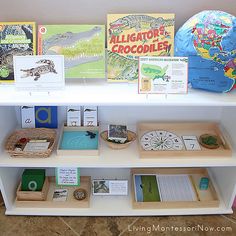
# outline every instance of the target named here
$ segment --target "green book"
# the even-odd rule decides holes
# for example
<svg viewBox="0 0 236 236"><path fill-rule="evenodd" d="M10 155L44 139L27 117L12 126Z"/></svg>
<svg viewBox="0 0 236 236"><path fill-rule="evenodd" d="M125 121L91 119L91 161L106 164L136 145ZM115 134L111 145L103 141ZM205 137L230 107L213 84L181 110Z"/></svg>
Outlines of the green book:
<svg viewBox="0 0 236 236"><path fill-rule="evenodd" d="M105 78L105 25L40 25L38 28L38 55L64 55L65 73L65 78L89 78L87 79Z"/></svg>

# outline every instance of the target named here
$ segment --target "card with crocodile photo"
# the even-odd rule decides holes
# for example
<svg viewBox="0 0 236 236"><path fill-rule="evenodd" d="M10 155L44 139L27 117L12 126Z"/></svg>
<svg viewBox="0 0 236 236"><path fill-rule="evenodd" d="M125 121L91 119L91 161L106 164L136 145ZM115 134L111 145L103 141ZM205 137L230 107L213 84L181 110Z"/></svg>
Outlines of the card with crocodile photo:
<svg viewBox="0 0 236 236"><path fill-rule="evenodd" d="M105 25L39 25L38 30L38 55L64 55L65 61L65 78L76 79L96 79L96 78L100 79L105 78Z"/></svg>
<svg viewBox="0 0 236 236"><path fill-rule="evenodd" d="M40 56L14 56L13 59L14 64L15 84L16 88L20 90L37 91L43 91L58 90L63 89L65 85L64 70L64 56L60 55L42 55Z"/></svg>

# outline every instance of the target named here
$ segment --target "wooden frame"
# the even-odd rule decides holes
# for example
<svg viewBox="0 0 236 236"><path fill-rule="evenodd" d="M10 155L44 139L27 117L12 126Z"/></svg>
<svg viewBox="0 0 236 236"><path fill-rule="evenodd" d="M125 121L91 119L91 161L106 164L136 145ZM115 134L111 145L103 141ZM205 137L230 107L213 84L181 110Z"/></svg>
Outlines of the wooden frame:
<svg viewBox="0 0 236 236"><path fill-rule="evenodd" d="M206 168L137 168L135 169L131 169L131 182L132 190L131 188L132 205L134 209L164 209L169 208L167 209L176 208L210 208L219 207L220 202L214 187L211 181L209 183L209 188L206 190L201 190L198 188L201 177L209 177L208 172ZM198 198L198 201L190 201L156 202L136 202L135 197L135 193L133 175L135 174L173 174L173 175L180 174L186 174L190 175L193 183L196 194Z"/></svg>
<svg viewBox="0 0 236 236"><path fill-rule="evenodd" d="M79 156L77 155L84 156L98 156L99 154L99 126L95 127L91 126L88 126L68 127L65 125L63 125L61 129L60 137L58 142L57 149L57 155L68 156ZM60 147L62 140L64 130L65 131L97 131L98 133L98 149L94 150L66 150L60 149Z"/></svg>
<svg viewBox="0 0 236 236"><path fill-rule="evenodd" d="M62 187L63 189L67 189L68 191L67 199L65 202L61 201L53 201L53 194L55 189L59 189L61 187L56 186L55 177L53 176L49 177L48 176L49 183L48 187L49 187L47 196L46 197L45 201L31 201L33 200L27 201L21 201L17 198L15 202L16 207L20 207L39 208L89 208L90 204L91 184L91 177L89 176L81 176L81 182L79 187L74 187L76 186L70 187ZM85 199L80 201L76 200L73 196L73 192L78 188L82 188L86 190L87 194L86 198Z"/></svg>
<svg viewBox="0 0 236 236"><path fill-rule="evenodd" d="M20 201L44 201L46 200L49 188L49 179L50 178L46 177L43 186L42 191L22 191L21 188L21 181L17 189L16 196L17 194L17 200Z"/></svg>
<svg viewBox="0 0 236 236"><path fill-rule="evenodd" d="M139 150L141 158L156 158L171 157L175 158L198 157L198 158L205 157L232 157L232 149L230 144L223 133L220 129L219 124L214 122L180 122L160 123L156 122L154 123L142 123L138 124L138 130ZM221 143L219 148L215 149L208 149L202 146L201 145L201 150L195 150L195 151L183 149L184 150L176 150L154 151L146 151L142 148L140 143L140 139L146 132L155 130L165 130L174 133L179 136L188 135L195 135L199 140L199 136L203 134L208 133L217 135L221 139Z"/></svg>

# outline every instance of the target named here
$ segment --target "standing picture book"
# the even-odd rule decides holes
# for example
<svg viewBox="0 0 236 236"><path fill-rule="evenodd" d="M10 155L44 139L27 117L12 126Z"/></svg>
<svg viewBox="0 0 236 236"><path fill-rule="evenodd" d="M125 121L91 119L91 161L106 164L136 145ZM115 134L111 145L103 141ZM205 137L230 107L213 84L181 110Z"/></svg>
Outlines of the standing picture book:
<svg viewBox="0 0 236 236"><path fill-rule="evenodd" d="M65 73L65 78L105 78L105 29L104 25L40 25L38 28L38 55L64 55Z"/></svg>
<svg viewBox="0 0 236 236"><path fill-rule="evenodd" d="M0 22L0 83L7 84L14 82L13 58L13 56L18 56L35 55L36 51L36 45L35 26L35 22Z"/></svg>
<svg viewBox="0 0 236 236"><path fill-rule="evenodd" d="M174 14L109 14L107 17L107 46L108 50L107 55L107 60L108 82L136 82L138 78L138 56L173 56L174 50Z"/></svg>

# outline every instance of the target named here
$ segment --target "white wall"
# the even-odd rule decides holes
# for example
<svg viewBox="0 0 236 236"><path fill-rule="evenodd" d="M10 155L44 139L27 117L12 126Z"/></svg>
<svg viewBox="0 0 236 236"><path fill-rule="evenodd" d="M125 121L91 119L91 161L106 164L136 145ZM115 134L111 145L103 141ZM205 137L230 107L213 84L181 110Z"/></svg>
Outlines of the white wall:
<svg viewBox="0 0 236 236"><path fill-rule="evenodd" d="M106 24L106 17L107 13L176 13L176 29L194 14L200 11L210 9L214 9L226 11L232 14L236 15L236 5L235 0L178 0L141 0L143 1L135 0L60 0L31 0L33 1L25 0L0 0L0 21L28 21L32 20L42 24L65 23L75 23Z"/></svg>

